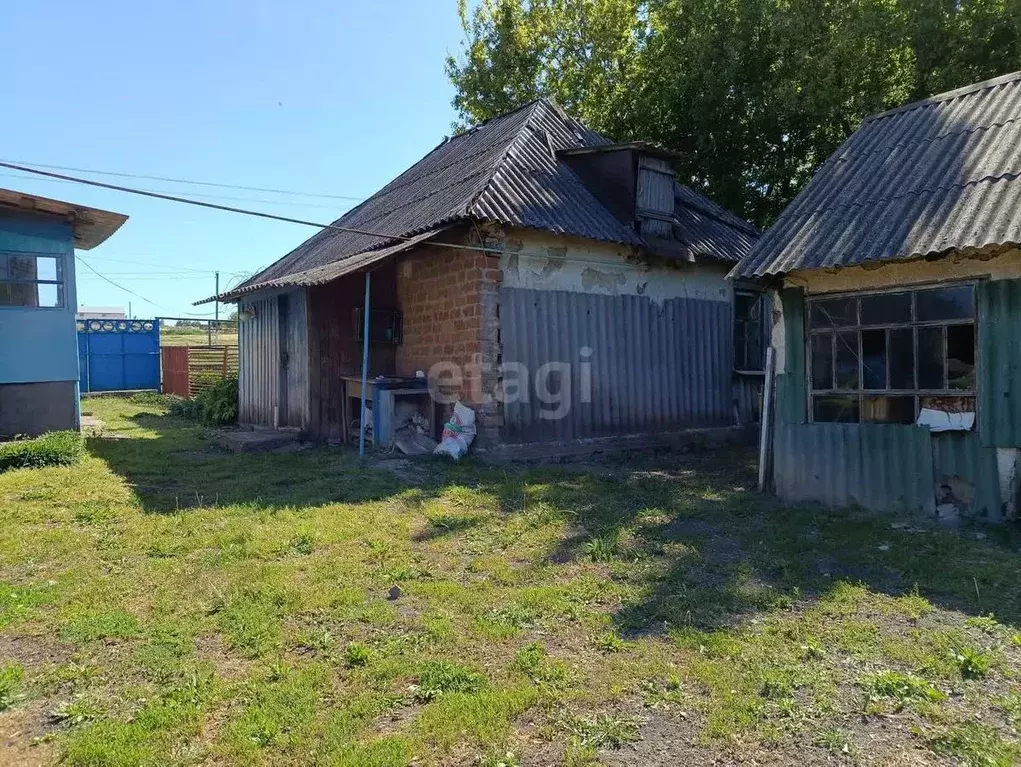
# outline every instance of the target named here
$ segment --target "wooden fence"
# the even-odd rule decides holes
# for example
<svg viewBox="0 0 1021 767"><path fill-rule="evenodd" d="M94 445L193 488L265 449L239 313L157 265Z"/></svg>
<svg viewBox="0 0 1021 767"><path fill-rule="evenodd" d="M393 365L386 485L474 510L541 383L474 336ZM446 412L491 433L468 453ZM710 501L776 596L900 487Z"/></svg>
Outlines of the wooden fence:
<svg viewBox="0 0 1021 767"><path fill-rule="evenodd" d="M193 397L200 391L213 385L220 379L238 374L238 346L209 346L205 347L165 346L161 349L163 372L163 392L188 398Z"/></svg>

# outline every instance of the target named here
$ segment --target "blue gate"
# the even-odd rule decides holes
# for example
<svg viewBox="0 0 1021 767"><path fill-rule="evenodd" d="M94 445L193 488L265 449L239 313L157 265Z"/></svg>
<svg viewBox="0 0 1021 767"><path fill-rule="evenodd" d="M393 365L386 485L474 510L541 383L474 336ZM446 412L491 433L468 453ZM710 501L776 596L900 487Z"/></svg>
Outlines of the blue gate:
<svg viewBox="0 0 1021 767"><path fill-rule="evenodd" d="M115 320L90 319L77 321L80 382L81 393L108 391L141 390L158 390L160 386L160 347L159 320Z"/></svg>

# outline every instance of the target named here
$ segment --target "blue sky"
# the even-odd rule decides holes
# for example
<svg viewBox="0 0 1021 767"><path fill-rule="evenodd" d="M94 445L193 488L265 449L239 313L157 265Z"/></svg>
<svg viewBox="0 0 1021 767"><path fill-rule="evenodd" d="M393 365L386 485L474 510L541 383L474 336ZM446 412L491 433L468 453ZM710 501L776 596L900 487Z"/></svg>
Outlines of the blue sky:
<svg viewBox="0 0 1021 767"><path fill-rule="evenodd" d="M429 151L451 131L453 90L442 71L446 54L459 52L461 36L454 0L386 0L382 2L241 0L179 0L169 4L106 0L51 0L45 3L12 3L4 10L5 114L0 123L0 159L363 198ZM220 269L224 285L276 260L316 230L59 182L34 179L0 168L0 186L126 213L131 219L101 247L77 253L101 272L150 301L119 291L78 264L79 304L127 306L138 316L212 313L212 306L192 307L190 303L213 293L213 270ZM155 181L91 176L97 179L324 222L336 219L353 201L179 185Z"/></svg>

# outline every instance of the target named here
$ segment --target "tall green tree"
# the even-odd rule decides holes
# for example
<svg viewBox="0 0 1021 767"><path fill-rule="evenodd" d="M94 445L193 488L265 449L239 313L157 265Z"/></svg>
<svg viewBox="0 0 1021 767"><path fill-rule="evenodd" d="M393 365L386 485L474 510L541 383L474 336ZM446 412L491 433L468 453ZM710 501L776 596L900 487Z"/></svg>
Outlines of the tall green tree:
<svg viewBox="0 0 1021 767"><path fill-rule="evenodd" d="M472 9L458 0L465 37L461 55L447 59L446 70L456 89L454 102L463 125L482 121L541 96L551 97L591 127L617 140L649 139L678 152L681 178L762 227L769 224L832 152L866 115L918 98L1021 68L1021 0L483 0Z"/></svg>

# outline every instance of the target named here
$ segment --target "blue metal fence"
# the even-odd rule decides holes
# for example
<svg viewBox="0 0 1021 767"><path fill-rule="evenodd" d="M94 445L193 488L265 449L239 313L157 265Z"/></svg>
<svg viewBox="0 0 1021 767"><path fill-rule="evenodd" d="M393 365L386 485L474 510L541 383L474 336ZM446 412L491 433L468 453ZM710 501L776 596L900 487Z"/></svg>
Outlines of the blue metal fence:
<svg viewBox="0 0 1021 767"><path fill-rule="evenodd" d="M91 320L77 320L80 385L81 393L109 391L140 390L158 390L160 386L159 320Z"/></svg>

